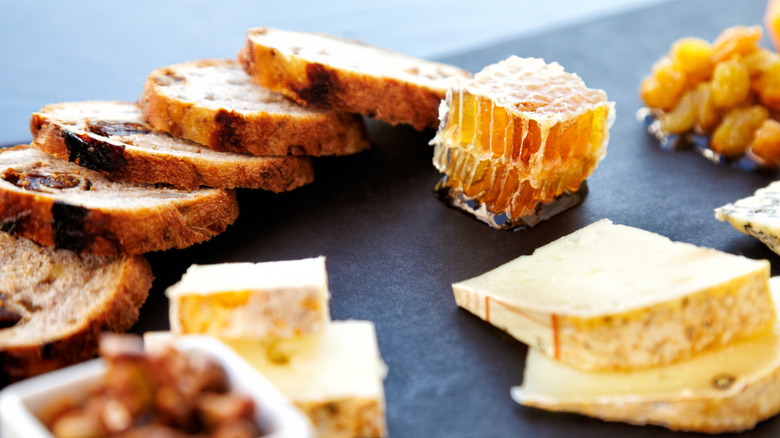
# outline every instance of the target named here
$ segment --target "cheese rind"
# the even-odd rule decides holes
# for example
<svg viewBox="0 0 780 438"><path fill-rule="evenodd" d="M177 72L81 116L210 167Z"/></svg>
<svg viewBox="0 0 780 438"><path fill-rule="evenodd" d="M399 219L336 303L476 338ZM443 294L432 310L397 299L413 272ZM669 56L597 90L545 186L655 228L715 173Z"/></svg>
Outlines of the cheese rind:
<svg viewBox="0 0 780 438"><path fill-rule="evenodd" d="M720 348L709 350L682 362L642 370L602 372L585 372L558 362L534 349L529 349L526 361L523 385L512 389L512 398L522 405L558 412L573 412L610 421L618 421L641 425L652 424L663 426L671 429L711 433L735 432L752 428L759 422L780 412L780 326L776 326L761 333ZM773 279L774 293L780 291L777 279Z"/></svg>
<svg viewBox="0 0 780 438"><path fill-rule="evenodd" d="M765 187L757 190L753 195L715 209L715 217L722 221L727 221L738 230L747 235L755 237L776 253L780 255L780 181L776 181Z"/></svg>
<svg viewBox="0 0 780 438"><path fill-rule="evenodd" d="M385 402L383 383L386 368L380 357L374 325L371 321L331 321L322 333L297 339L279 340L273 344L244 340L231 340L225 342L257 369L311 419L320 438L386 437Z"/></svg>
<svg viewBox="0 0 780 438"><path fill-rule="evenodd" d="M284 338L319 332L330 319L328 303L329 296L324 257L299 260L259 263L230 263L210 265L194 265L189 268L180 281L166 290L170 303L170 322L172 332L176 334L199 333L212 335L228 339L236 338L251 339Z"/></svg>
<svg viewBox="0 0 780 438"><path fill-rule="evenodd" d="M656 234L602 220L536 250L532 256L521 257L482 275L453 285L453 291L458 305L507 332L519 340L563 362L584 370L641 368L674 362L710 347L727 344L733 340L765 329L775 318L768 283L770 264L670 240Z"/></svg>

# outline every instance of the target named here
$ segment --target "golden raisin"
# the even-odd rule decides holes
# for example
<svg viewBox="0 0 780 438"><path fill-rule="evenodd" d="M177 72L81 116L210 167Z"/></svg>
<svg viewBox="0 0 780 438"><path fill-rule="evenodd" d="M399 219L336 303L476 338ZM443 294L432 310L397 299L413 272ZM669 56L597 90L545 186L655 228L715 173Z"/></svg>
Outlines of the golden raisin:
<svg viewBox="0 0 780 438"><path fill-rule="evenodd" d="M695 126L696 131L700 133L711 133L717 126L720 121L720 116L712 100L712 86L710 82L701 82L696 88L694 96L694 102L697 112L697 118Z"/></svg>
<svg viewBox="0 0 780 438"><path fill-rule="evenodd" d="M712 150L728 157L732 157L744 153L748 148L753 140L756 131L764 122L768 117L768 111L764 106L757 105L746 107L740 107L731 109L724 117L721 123L715 130L711 138L710 146Z"/></svg>
<svg viewBox="0 0 780 438"><path fill-rule="evenodd" d="M751 149L755 155L762 159L765 165L770 166L776 166L780 165L780 122L773 119L766 119L756 132Z"/></svg>
<svg viewBox="0 0 780 438"><path fill-rule="evenodd" d="M714 69L712 81L712 97L714 105L720 108L730 108L738 105L744 102L748 97L751 91L750 80L750 76L748 70L737 57L728 61L722 62L717 64Z"/></svg>
<svg viewBox="0 0 780 438"><path fill-rule="evenodd" d="M764 74L761 75L757 82L757 86L756 86L761 102L765 105L773 109L780 110L780 61L772 63Z"/></svg>
<svg viewBox="0 0 780 438"><path fill-rule="evenodd" d="M763 35L763 29L759 26L753 26L749 27L743 26L736 26L724 30L713 43L712 48L712 61L716 63L730 58L736 55L746 55L753 52L759 48L758 44Z"/></svg>
<svg viewBox="0 0 780 438"><path fill-rule="evenodd" d="M761 47L760 49L753 52L742 57L742 61L750 73L751 77L763 74L768 71L772 64L779 60L778 54L770 50Z"/></svg>
<svg viewBox="0 0 780 438"><path fill-rule="evenodd" d="M712 53L712 47L710 43L702 39L698 38L689 37L683 38L673 43L670 53L671 57L673 63L679 66L681 71L686 75L688 84L692 85L709 78L713 70Z"/></svg>
<svg viewBox="0 0 780 438"><path fill-rule="evenodd" d="M688 90L682 96L675 107L670 111L663 114L660 119L661 129L665 132L675 134L679 134L684 133L692 129L697 120L698 113L694 100L694 90Z"/></svg>
<svg viewBox="0 0 780 438"><path fill-rule="evenodd" d="M642 81L640 85L640 96L648 107L664 110L670 110L676 105L678 100L686 86L686 77L684 73L677 64L672 63L669 58L664 58L653 66L653 74Z"/></svg>

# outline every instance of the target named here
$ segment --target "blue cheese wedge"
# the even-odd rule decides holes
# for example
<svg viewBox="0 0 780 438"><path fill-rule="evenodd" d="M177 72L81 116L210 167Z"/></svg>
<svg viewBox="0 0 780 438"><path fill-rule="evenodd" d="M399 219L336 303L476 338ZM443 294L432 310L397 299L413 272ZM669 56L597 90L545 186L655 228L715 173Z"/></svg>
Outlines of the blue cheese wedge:
<svg viewBox="0 0 780 438"><path fill-rule="evenodd" d="M633 369L675 362L710 347L719 346L766 329L776 317L768 284L770 268L767 260L754 260L684 243L674 242L665 237L628 226L616 225L604 219L538 249L531 256L523 256L482 275L453 285L456 304L554 359L585 370Z"/></svg>
<svg viewBox="0 0 780 438"><path fill-rule="evenodd" d="M171 331L176 334L196 333L213 335L222 338L256 339L285 338L320 332L330 320L328 303L329 295L324 256L299 260L258 263L229 263L209 265L193 265L186 272L180 281L166 290L170 303L169 311Z"/></svg>
<svg viewBox="0 0 780 438"><path fill-rule="evenodd" d="M755 237L765 244L774 252L780 254L780 180L756 191L753 196L744 198L716 209L715 214L717 219L728 222L738 230L747 235Z"/></svg>
<svg viewBox="0 0 780 438"><path fill-rule="evenodd" d="M511 394L514 400L523 405L553 411L577 413L610 421L620 421L635 424L654 424L677 430L711 433L736 432L753 428L758 422L780 413L780 325L720 348L707 351L681 362L663 366L627 372L584 372L556 361L534 349L529 349L526 361L523 384L512 389ZM780 290L780 285L775 277L772 281L775 294Z"/></svg>

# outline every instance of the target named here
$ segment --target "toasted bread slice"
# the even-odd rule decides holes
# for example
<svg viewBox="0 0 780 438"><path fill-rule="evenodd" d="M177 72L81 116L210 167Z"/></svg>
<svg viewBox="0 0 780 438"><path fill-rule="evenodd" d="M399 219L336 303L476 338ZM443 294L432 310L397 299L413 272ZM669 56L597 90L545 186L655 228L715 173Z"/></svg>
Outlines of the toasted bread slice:
<svg viewBox="0 0 780 438"><path fill-rule="evenodd" d="M0 149L0 230L31 239L48 246L98 254L136 254L173 248L183 248L209 239L225 230L237 217L238 209L235 193L225 189L203 189L188 191L150 185L111 182L100 173L54 157L27 145Z"/></svg>
<svg viewBox="0 0 780 438"><path fill-rule="evenodd" d="M470 73L454 66L423 60L355 41L328 35L293 32L264 28L249 29L246 44L239 54L239 61L257 83L312 107L329 108L362 114L393 124L409 124L419 130L438 127L438 108L447 91L451 77L471 77Z"/></svg>
<svg viewBox="0 0 780 438"><path fill-rule="evenodd" d="M145 183L165 183L181 189L193 189L203 186L222 188L258 188L278 192L294 189L313 180L313 166L309 157L282 156L278 157L257 157L249 155L214 151L202 145L155 130L145 123L137 104L126 102L85 101L47 105L31 117L31 129L34 139L33 146L56 156L107 174L112 180Z"/></svg>
<svg viewBox="0 0 780 438"><path fill-rule="evenodd" d="M145 120L156 129L206 145L215 150L250 154L260 156L305 155L340 155L358 152L369 147L367 132L362 119L358 116L336 111L305 108L279 94L255 84L236 62L231 60L199 60L157 69L149 75L143 89L140 105Z"/></svg>
<svg viewBox="0 0 780 438"><path fill-rule="evenodd" d="M142 256L102 256L82 254L67 250L57 250L39 245L29 240L0 232L0 384L25 378L92 358L96 355L99 335L103 331L125 332L137 321L140 307L146 299L154 278L149 264Z"/></svg>

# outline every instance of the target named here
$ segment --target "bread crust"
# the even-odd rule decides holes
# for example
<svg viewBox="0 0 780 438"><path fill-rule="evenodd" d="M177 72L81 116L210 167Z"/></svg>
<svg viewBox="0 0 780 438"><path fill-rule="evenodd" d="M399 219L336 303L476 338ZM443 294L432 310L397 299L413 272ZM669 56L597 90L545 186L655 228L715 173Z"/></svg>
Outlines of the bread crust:
<svg viewBox="0 0 780 438"><path fill-rule="evenodd" d="M168 94L167 84L172 81L185 81L184 70L215 66L240 70L239 66L230 60L200 60L157 69L149 75L144 85L140 103L142 113L146 121L156 129L206 145L215 150L249 154L260 156L307 155L313 156L350 154L369 148L367 131L362 119L356 115L333 111L309 111L298 114L258 111L240 111L235 108L216 108L191 100L185 100Z"/></svg>
<svg viewBox="0 0 780 438"><path fill-rule="evenodd" d="M361 114L393 124L408 124L419 130L438 127L438 108L446 93L446 82L442 81L438 88L413 80L361 71L359 66L351 69L336 67L299 56L294 49L281 48L265 44L263 36L276 30L265 28L249 29L246 44L240 52L238 58L245 71L259 84L285 95L305 105L321 108L333 108L348 112ZM330 39L364 48L365 44L322 35L321 40L325 51ZM469 73L451 66L439 65L457 76L470 77ZM380 56L401 56L379 48L372 48ZM422 60L418 60L420 65L435 64Z"/></svg>
<svg viewBox="0 0 780 438"><path fill-rule="evenodd" d="M258 157L246 155L211 153L207 147L181 139L174 139L166 133L157 131L142 121L140 112L134 104L123 102L78 102L46 106L32 116L30 125L34 140L33 146L55 156L104 173L112 180L154 184L163 183L182 189L194 189L204 186L222 188L257 188L277 192L288 191L314 181L313 166L309 157L300 156ZM122 122L135 125L140 132L126 135L102 136L89 131L87 124L101 121L97 116L77 121L59 121L54 113L68 110L89 112L91 107L102 106L123 109L134 116L133 110L137 111L137 117L127 117L123 120L105 118L105 123ZM200 147L210 152L160 149L152 144L157 139L178 143L189 149ZM142 147L145 138L149 138L151 147Z"/></svg>
<svg viewBox="0 0 780 438"><path fill-rule="evenodd" d="M184 248L206 240L224 231L238 217L238 207L235 192L222 189L204 189L188 192L143 185L132 186L150 196L158 195L161 199L156 203L129 207L115 205L84 206L78 198L62 191L51 193L21 188L10 182L5 174L9 168L4 166L0 171L0 219L0 230L31 239L43 245L96 254L137 254L174 248ZM101 174L55 158L47 158L44 153L38 151L38 163L46 162L59 172L70 174L94 184L106 180ZM3 150L0 155L23 151L35 151L30 146L23 145ZM116 190L117 199L128 185L115 183L108 186L108 190Z"/></svg>
<svg viewBox="0 0 780 438"><path fill-rule="evenodd" d="M79 319L77 325L61 332L57 336L41 338L38 333L31 333L27 342L10 342L6 337L0 336L0 386L15 381L90 359L96 355L100 334L105 331L124 332L130 329L138 320L140 308L145 301L152 286L153 276L150 264L143 256L120 256L116 257L84 256L103 259L99 263L100 268L109 265L116 265L115 269L107 269L116 276L105 279L105 287L95 295L95 300L84 317ZM53 250L49 248L41 248L54 263L61 263L67 270L70 263L78 263L82 256L75 255L67 250ZM19 245L37 245L24 239L11 237L4 233L0 240L0 256L4 252L6 244ZM31 291L23 289L14 291L14 284L4 286L12 290L5 293L15 294L25 297ZM80 284L74 284L68 292L81 293ZM27 263L28 260L10 261L5 259L4 263ZM46 308L38 311L45 312Z"/></svg>

